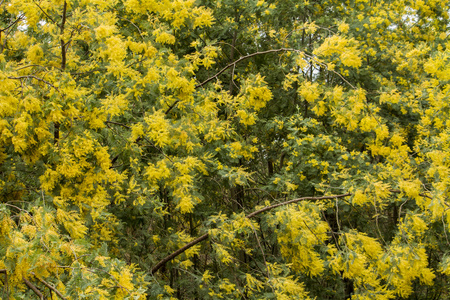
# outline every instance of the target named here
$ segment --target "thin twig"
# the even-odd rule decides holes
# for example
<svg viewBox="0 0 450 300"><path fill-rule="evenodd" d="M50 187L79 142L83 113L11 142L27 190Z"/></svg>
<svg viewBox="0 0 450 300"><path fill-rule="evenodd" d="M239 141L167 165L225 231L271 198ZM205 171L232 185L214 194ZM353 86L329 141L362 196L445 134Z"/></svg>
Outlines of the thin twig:
<svg viewBox="0 0 450 300"><path fill-rule="evenodd" d="M33 67L40 67L45 68L44 66L36 64L31 64L29 65L23 66L16 69L14 71L22 70L23 69Z"/></svg>
<svg viewBox="0 0 450 300"><path fill-rule="evenodd" d="M2 204L16 209L20 211L20 212L24 212L31 216L32 218L32 214L26 210L11 204L5 203Z"/></svg>
<svg viewBox="0 0 450 300"><path fill-rule="evenodd" d="M417 194L422 197L425 197L429 199L432 199L432 197L428 195L421 193ZM400 190L390 189L389 191L393 193L402 193L404 192Z"/></svg>
<svg viewBox="0 0 450 300"><path fill-rule="evenodd" d="M409 200L408 199L402 203L399 208L398 217L399 218L401 218L401 213L403 205L407 203Z"/></svg>
<svg viewBox="0 0 450 300"><path fill-rule="evenodd" d="M105 123L113 124L118 125L124 127L128 129L131 129L131 127L122 123L120 123L112 121L105 121Z"/></svg>
<svg viewBox="0 0 450 300"><path fill-rule="evenodd" d="M378 234L383 242L385 245L386 243L386 242L383 237L381 231L379 227L378 218L378 213L376 203L376 198L374 201L375 216L376 226L378 233Z"/></svg>
<svg viewBox="0 0 450 300"><path fill-rule="evenodd" d="M339 234L335 232L332 230L332 227L325 214L324 211L321 211L323 217L327 223L329 225L331 234L335 242L336 247L340 250L339 242L338 241L336 237L336 234Z"/></svg>
<svg viewBox="0 0 450 300"><path fill-rule="evenodd" d="M32 0L35 5L40 9L45 16L55 24L57 25L57 22L54 21L41 7L35 0Z"/></svg>
<svg viewBox="0 0 450 300"><path fill-rule="evenodd" d="M228 45L238 52L239 52L239 53L242 57L242 54L236 47L231 44L230 44L226 42L220 41L216 43L219 44L223 44Z"/></svg>
<svg viewBox="0 0 450 300"><path fill-rule="evenodd" d="M59 89L56 87L51 83L43 79L33 75L25 75L21 76L14 77L12 76L6 78L10 79L13 79L18 80L30 78L35 79L39 81L43 82L49 86L53 88L59 92Z"/></svg>
<svg viewBox="0 0 450 300"><path fill-rule="evenodd" d="M250 220L250 224L254 232L258 245L263 257L264 264L266 268L267 276L267 278L270 278L270 275L266 260L265 254L260 242L258 235L255 228L254 227L251 221Z"/></svg>
<svg viewBox="0 0 450 300"><path fill-rule="evenodd" d="M338 204L338 200L336 197L336 223L338 227L339 233L341 230L339 220L339 209Z"/></svg>
<svg viewBox="0 0 450 300"><path fill-rule="evenodd" d="M130 23L137 29L141 37L141 39L145 39L144 38L141 31L139 27L131 21L125 18L119 16L119 18L129 22Z"/></svg>
<svg viewBox="0 0 450 300"><path fill-rule="evenodd" d="M304 197L295 199L280 203L265 207L250 214L245 217L250 218L251 218L261 213L272 209L277 207L295 203L306 200L317 200L334 199L346 197L353 195L350 193L345 193L347 194L333 195L329 196L311 197Z"/></svg>
<svg viewBox="0 0 450 300"><path fill-rule="evenodd" d="M167 115L175 106L179 101L180 100L175 100L177 101L173 101L175 102L166 110L165 115Z"/></svg>
<svg viewBox="0 0 450 300"><path fill-rule="evenodd" d="M319 238L316 234L308 225L304 219L303 222L308 229L316 238L319 242L320 242L325 246L327 245L320 239Z"/></svg>
<svg viewBox="0 0 450 300"><path fill-rule="evenodd" d="M203 86L212 80L216 78L228 69L233 66L242 61L250 58L255 56L267 54L272 53L282 52L291 51L300 51L295 49L289 48L281 48L279 49L274 49L263 51L257 52L241 57L233 62L227 65L223 68L217 73L214 76L210 77L201 83L195 86L195 90L196 89Z"/></svg>
<svg viewBox="0 0 450 300"><path fill-rule="evenodd" d="M3 32L7 30L14 25L24 17L24 16L22 13L15 21L10 24L5 28L4 29L0 29L0 32Z"/></svg>

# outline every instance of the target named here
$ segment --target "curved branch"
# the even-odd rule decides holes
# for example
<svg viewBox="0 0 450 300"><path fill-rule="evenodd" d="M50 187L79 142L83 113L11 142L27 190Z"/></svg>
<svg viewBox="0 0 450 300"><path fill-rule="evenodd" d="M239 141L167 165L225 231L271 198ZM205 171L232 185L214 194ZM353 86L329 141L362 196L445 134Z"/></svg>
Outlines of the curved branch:
<svg viewBox="0 0 450 300"><path fill-rule="evenodd" d="M257 52L241 57L233 62L229 64L222 69L217 73L214 76L210 77L201 83L196 86L195 85L195 89L201 87L210 81L216 78L224 72L231 67L236 65L238 63L249 58L259 55L265 55L263 54L282 52L291 51L298 52L299 50L291 48L280 48L278 49L274 49L263 51Z"/></svg>
<svg viewBox="0 0 450 300"><path fill-rule="evenodd" d="M333 195L329 196L311 197L306 197L298 198L284 202L265 207L250 214L245 217L250 218L251 218L261 213L272 209L281 206L298 202L305 200L316 200L333 199L347 197L353 195L350 193L345 193L347 194Z"/></svg>
<svg viewBox="0 0 450 300"><path fill-rule="evenodd" d="M224 72L231 67L235 66L238 63L249 58L259 55L262 55L270 53L284 52L288 51L299 52L301 51L296 49L290 48L280 48L278 49L274 49L263 51L256 52L245 56L243 56L227 65L223 68L217 73L211 77L210 77L201 83L195 86L195 89L198 89L212 80L216 78ZM176 100L166 111L165 114L167 115L176 105L179 101L180 100Z"/></svg>
<svg viewBox="0 0 450 300"><path fill-rule="evenodd" d="M34 79L42 82L53 88L57 91L59 92L59 89L56 87L51 83L43 79L33 75L25 75L21 76L16 76L18 77L10 76L6 78L11 79L17 80L26 79Z"/></svg>
<svg viewBox="0 0 450 300"><path fill-rule="evenodd" d="M252 57L254 56L266 54L271 53L284 52L289 51L300 52L299 50L290 48L282 48L278 49L273 49L265 51L261 51L257 52L244 56L243 56L222 68L222 70L221 70L201 83L200 83L195 86L195 90L203 86L230 68L236 66L237 63ZM178 104L179 100L176 100L166 111L165 113L166 115Z"/></svg>
<svg viewBox="0 0 450 300"><path fill-rule="evenodd" d="M357 88L349 82L344 76L337 72L328 68L327 64L319 61L312 55L308 54L303 51L297 49L291 48L280 48L278 49L273 49L264 51L260 51L250 54L243 56L227 65L214 75L210 77L204 81L196 85L195 90L203 86L209 82L216 78L223 73L228 69L232 67L235 67L237 63L255 56L267 54L271 53L284 52L292 52L301 53L312 60L316 63L321 65L327 69L327 71L334 73L338 76L347 84L353 89ZM166 115L178 104L179 100L176 100L165 112Z"/></svg>
<svg viewBox="0 0 450 300"><path fill-rule="evenodd" d="M345 194L327 196L315 197L304 197L295 199L280 203L268 206L265 207L247 215L246 218L250 218L254 217L259 214L267 211L277 207L298 202L305 200L316 200L333 199L347 197L352 195L350 192ZM188 249L208 238L210 234L206 233L205 234L192 241L174 252L167 256L155 265L151 270L151 274L153 274L162 267L168 262Z"/></svg>

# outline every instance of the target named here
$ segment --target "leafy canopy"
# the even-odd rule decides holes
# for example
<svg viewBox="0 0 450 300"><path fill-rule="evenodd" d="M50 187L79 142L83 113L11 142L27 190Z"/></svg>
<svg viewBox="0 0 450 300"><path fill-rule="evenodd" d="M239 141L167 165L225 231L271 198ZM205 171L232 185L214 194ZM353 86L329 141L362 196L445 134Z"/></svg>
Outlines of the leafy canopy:
<svg viewBox="0 0 450 300"><path fill-rule="evenodd" d="M448 251L450 164L449 99L450 83L449 1L365 0L256 1L216 0L3 0L0 6L0 288L5 299L82 299L389 299L414 297L428 299L449 294L450 257Z"/></svg>

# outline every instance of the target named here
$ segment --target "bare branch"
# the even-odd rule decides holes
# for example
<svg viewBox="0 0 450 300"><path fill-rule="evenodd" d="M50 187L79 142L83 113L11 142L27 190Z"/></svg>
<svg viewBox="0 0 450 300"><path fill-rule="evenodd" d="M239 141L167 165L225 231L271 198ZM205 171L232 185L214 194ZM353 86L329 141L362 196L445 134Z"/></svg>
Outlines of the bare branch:
<svg viewBox="0 0 450 300"><path fill-rule="evenodd" d="M17 19L9 24L6 28L2 29L0 29L0 32L3 32L7 30L14 25L19 21L23 19L24 15L22 13Z"/></svg>
<svg viewBox="0 0 450 300"><path fill-rule="evenodd" d="M17 71L27 68L36 67L40 67L45 69L45 67L41 65L35 64L31 64L29 65L23 66L16 69L13 71Z"/></svg>
<svg viewBox="0 0 450 300"><path fill-rule="evenodd" d="M144 39L144 38L140 29L136 24L129 20L125 18L119 16L119 18L129 22L131 24L137 29L139 34L142 39Z"/></svg>
<svg viewBox="0 0 450 300"><path fill-rule="evenodd" d="M179 101L180 100L176 100L166 111L165 114L167 115L175 106Z"/></svg>
<svg viewBox="0 0 450 300"><path fill-rule="evenodd" d="M261 213L272 209L277 207L295 203L306 200L318 200L333 199L347 197L353 195L350 193L345 193L347 194L333 195L329 196L311 197L304 197L295 199L280 203L265 207L250 214L245 217L250 218L251 218Z"/></svg>
<svg viewBox="0 0 450 300"><path fill-rule="evenodd" d="M229 64L213 76L207 79L195 87L196 89L206 84L210 81L216 78L228 69L233 66L242 61L250 58L255 56L267 54L272 53L283 52L290 51L294 51L296 52L300 50L298 50L290 48L282 48L278 49L272 49L270 50L257 52L241 57L235 61Z"/></svg>
<svg viewBox="0 0 450 300"><path fill-rule="evenodd" d="M59 89L56 87L51 83L43 79L33 75L22 75L24 76L19 76L15 77L11 76L7 78L10 79L15 79L17 80L30 78L35 79L39 81L43 82L49 86L53 88L59 92Z"/></svg>
<svg viewBox="0 0 450 300"><path fill-rule="evenodd" d="M64 33L64 31L66 20L67 7L67 3L68 2L64 1L63 13L62 14L62 19L60 27L61 41L60 40L61 48L61 69L64 70L66 65L66 46L67 46L62 37Z"/></svg>
<svg viewBox="0 0 450 300"><path fill-rule="evenodd" d="M245 60L255 56L267 54L271 53L284 52L289 51L300 52L300 51L296 49L286 48L281 48L279 49L273 49L265 51L261 51L257 52L244 56L243 56L231 63L227 65L223 68L217 73L214 76L210 77L201 83L195 86L195 90L203 86L223 73L228 69L231 67L233 67L238 63ZM180 100L176 100L166 111L165 114L167 115L176 105L179 101ZM234 73L234 68L233 71Z"/></svg>
<svg viewBox="0 0 450 300"><path fill-rule="evenodd" d="M0 269L0 273L3 273L5 277L5 289L3 291L3 295L4 299L9 299L9 294L8 277L7 270L5 269ZM5 296L5 292L6 290L6 294Z"/></svg>
<svg viewBox="0 0 450 300"><path fill-rule="evenodd" d="M188 249L204 240L206 240L209 236L208 232L205 234L187 244L186 245L167 256L159 262L152 268L151 273L151 274L155 274L154 273L168 262Z"/></svg>
<svg viewBox="0 0 450 300"><path fill-rule="evenodd" d="M256 239L260 250L263 258L264 264L266 268L267 276L267 278L270 278L269 268L268 268L265 254L259 239L257 232L252 223L251 221L250 224L252 228Z"/></svg>
<svg viewBox="0 0 450 300"><path fill-rule="evenodd" d="M345 194L327 196L315 197L305 197L299 198L284 202L268 206L247 215L246 218L250 218L254 217L259 214L265 212L274 208L290 204L295 203L306 200L315 200L334 199L346 197L353 195L350 192ZM153 274L171 260L193 246L205 240L209 237L209 233L205 233L205 234L192 241L174 252L167 256L155 265L151 270L151 274Z"/></svg>
<svg viewBox="0 0 450 300"><path fill-rule="evenodd" d="M41 7L35 0L33 0L33 2L41 11L45 16L55 24L56 24L58 23L54 21Z"/></svg>
<svg viewBox="0 0 450 300"><path fill-rule="evenodd" d="M131 129L131 127L122 123L120 123L112 121L105 121L105 123L108 123L118 125L124 127L128 129Z"/></svg>
<svg viewBox="0 0 450 300"><path fill-rule="evenodd" d="M233 67L233 73L235 65L240 62L255 56L267 54L271 53L286 52L294 52L301 53L310 59L314 62L326 68L326 70L335 74L338 76L347 84L353 89L357 88L349 82L344 76L337 72L333 70L328 69L327 64L319 61L313 56L307 54L300 50L292 48L281 48L277 49L273 49L264 51L260 51L241 57L233 62L227 65L214 75L210 77L201 83L195 86L195 90L205 85L209 82L216 78L230 68ZM179 100L176 100L165 112L166 115L175 107Z"/></svg>
<svg viewBox="0 0 450 300"><path fill-rule="evenodd" d="M242 54L236 47L231 44L221 41L220 41L216 43L219 44L224 44L229 46L233 48L234 48L235 51L239 52L239 53L242 57Z"/></svg>
<svg viewBox="0 0 450 300"><path fill-rule="evenodd" d="M32 272L30 273L35 276L38 280L46 286L53 291L62 299L66 300L66 298L53 286L47 282L42 279L38 277Z"/></svg>
<svg viewBox="0 0 450 300"><path fill-rule="evenodd" d="M31 289L32 289L37 296L41 299L45 299L45 297L43 295L36 286L25 278L23 278L24 283Z"/></svg>
<svg viewBox="0 0 450 300"><path fill-rule="evenodd" d="M28 211L26 210L11 204L5 203L3 203L3 205L11 207L16 209L20 211L20 212L24 212L28 214L28 215L32 217L32 214Z"/></svg>

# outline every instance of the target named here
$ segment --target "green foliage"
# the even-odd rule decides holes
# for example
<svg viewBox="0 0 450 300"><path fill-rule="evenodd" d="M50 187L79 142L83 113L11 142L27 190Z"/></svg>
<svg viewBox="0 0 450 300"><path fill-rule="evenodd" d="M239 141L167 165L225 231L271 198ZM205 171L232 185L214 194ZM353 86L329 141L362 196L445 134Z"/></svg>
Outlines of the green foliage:
<svg viewBox="0 0 450 300"><path fill-rule="evenodd" d="M309 299L447 299L449 294L450 258L448 251L450 164L449 100L450 76L448 32L450 1L364 0L267 1L203 0L106 0L92 1L4 0L0 8L0 266L0 287L3 298L10 299Z"/></svg>

